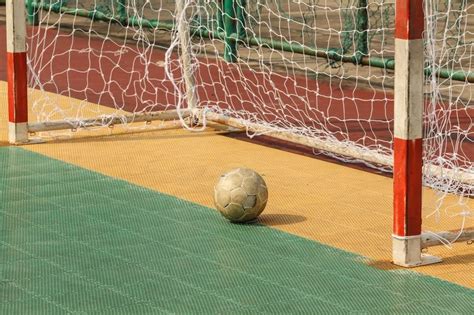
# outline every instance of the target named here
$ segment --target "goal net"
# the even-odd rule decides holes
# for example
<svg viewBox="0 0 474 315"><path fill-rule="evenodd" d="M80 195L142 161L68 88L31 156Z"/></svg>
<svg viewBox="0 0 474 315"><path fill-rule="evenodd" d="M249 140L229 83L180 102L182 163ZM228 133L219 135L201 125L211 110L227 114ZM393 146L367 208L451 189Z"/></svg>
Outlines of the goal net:
<svg viewBox="0 0 474 315"><path fill-rule="evenodd" d="M267 135L304 144L345 162L358 162L386 172L392 171L394 108L394 60L395 0L156 0L27 0L30 23L35 25L28 28L28 60L31 112L39 127L33 130L43 137L69 134L75 131L107 127L123 123L129 128L146 128L156 112L175 111L170 117L188 128L202 128L187 116L196 115L202 125L218 121L246 130L249 136ZM438 191L429 218L450 217L458 228L473 226L474 168L474 106L473 93L474 71L474 4L465 0L424 0L426 18L424 38L425 64L424 145L424 184ZM51 131L56 121L66 122L67 131Z"/></svg>

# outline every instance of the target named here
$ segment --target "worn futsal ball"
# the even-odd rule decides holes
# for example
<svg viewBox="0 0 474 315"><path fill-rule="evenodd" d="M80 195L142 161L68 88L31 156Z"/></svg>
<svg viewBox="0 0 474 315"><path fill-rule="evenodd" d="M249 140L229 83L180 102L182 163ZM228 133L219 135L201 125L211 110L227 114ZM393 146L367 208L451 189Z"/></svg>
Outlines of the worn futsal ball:
<svg viewBox="0 0 474 315"><path fill-rule="evenodd" d="M241 223L250 221L256 218L261 214L265 207L268 199L268 192L266 184L262 177L253 170L244 168L236 168L222 175L219 180L214 189L214 199L216 207L222 215L232 222L237 222Z"/></svg>

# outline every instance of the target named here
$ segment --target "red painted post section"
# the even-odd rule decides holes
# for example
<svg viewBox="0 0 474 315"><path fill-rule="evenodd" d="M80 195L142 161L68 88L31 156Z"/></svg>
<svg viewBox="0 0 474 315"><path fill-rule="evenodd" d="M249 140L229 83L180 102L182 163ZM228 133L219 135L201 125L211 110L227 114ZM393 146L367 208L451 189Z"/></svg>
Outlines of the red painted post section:
<svg viewBox="0 0 474 315"><path fill-rule="evenodd" d="M394 138L394 220L393 233L397 236L415 236L421 234L422 180L422 139L408 140Z"/></svg>
<svg viewBox="0 0 474 315"><path fill-rule="evenodd" d="M396 10L395 33L395 38L408 40L415 39L421 39L424 29L424 21L423 0L396 0Z"/></svg>
<svg viewBox="0 0 474 315"><path fill-rule="evenodd" d="M8 52L7 55L8 89L9 117L9 122L14 123L25 123L28 121L27 100L27 72L26 53L12 53Z"/></svg>

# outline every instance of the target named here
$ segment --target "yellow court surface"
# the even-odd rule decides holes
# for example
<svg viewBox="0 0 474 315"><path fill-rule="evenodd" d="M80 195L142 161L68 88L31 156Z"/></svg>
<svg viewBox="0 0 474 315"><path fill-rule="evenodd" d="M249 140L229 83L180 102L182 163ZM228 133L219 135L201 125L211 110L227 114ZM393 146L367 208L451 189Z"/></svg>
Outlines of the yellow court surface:
<svg viewBox="0 0 474 315"><path fill-rule="evenodd" d="M174 129L119 135L79 137L65 141L61 140L29 145L22 148L74 165L209 207L213 207L213 187L221 174L234 167L248 167L262 174L269 188L269 202L259 222L277 229L366 257L365 263L374 267L386 270L399 268L390 263L392 219L392 178L334 163L228 137L225 132L209 128L205 131L193 133L179 129ZM453 245L454 250L441 246L430 248L429 253L443 257L443 263L412 269L417 272L449 281L474 289L474 251L472 246L461 243ZM432 216L424 220L424 229L446 230L460 227L460 220L441 220L445 225L437 224ZM430 213L437 196L427 188L424 192L424 213ZM6 106L1 106L0 126L6 126ZM2 103L6 105L6 84L1 82L0 87ZM2 142L6 144L6 129L1 127Z"/></svg>

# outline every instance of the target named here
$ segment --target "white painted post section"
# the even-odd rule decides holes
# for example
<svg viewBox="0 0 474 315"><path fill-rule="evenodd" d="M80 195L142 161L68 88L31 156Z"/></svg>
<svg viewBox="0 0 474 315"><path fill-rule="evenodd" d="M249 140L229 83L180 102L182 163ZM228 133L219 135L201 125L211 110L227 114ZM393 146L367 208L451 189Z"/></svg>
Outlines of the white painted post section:
<svg viewBox="0 0 474 315"><path fill-rule="evenodd" d="M181 48L181 59L183 70L183 75L185 82L186 92L187 108L191 110L197 107L197 100L195 90L195 85L192 68L192 57L190 37L190 30L189 25L187 21L186 14L186 10L187 4L186 0L176 0L177 11L178 34Z"/></svg>
<svg viewBox="0 0 474 315"><path fill-rule="evenodd" d="M28 120L27 81L27 64L26 41L26 12L24 0L6 0L6 7L7 35L7 65L8 87L9 125L9 142L13 144L19 144L28 142L28 135L27 124Z"/></svg>

